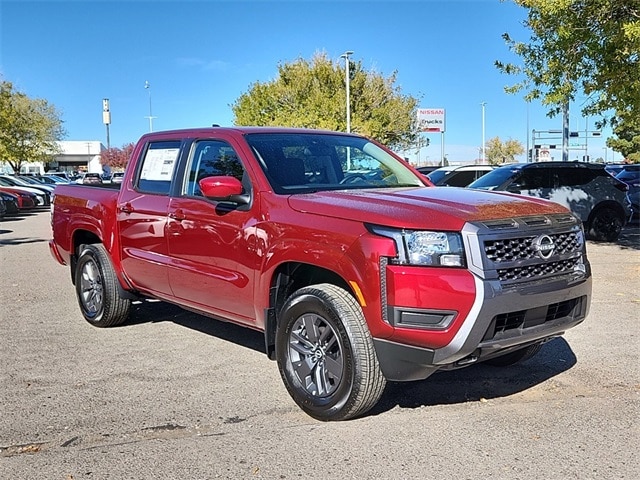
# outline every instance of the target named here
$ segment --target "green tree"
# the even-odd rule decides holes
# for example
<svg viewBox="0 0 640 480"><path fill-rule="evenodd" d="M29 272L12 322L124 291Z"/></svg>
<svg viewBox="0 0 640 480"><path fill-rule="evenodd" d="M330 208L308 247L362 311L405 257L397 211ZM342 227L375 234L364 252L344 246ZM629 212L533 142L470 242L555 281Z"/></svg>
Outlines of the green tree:
<svg viewBox="0 0 640 480"><path fill-rule="evenodd" d="M54 106L44 99L32 99L25 94L16 90L11 82L3 81L0 84L0 160L7 162L15 172L19 172L22 164L31 161L38 161L47 162L53 159L54 155L60 151L57 142L66 136L60 114Z"/></svg>
<svg viewBox="0 0 640 480"><path fill-rule="evenodd" d="M615 137L607 139L607 145L622 154L626 160L635 163L640 163L640 117L637 112L628 110L623 112L617 112L616 116L613 122L614 124L613 132Z"/></svg>
<svg viewBox="0 0 640 480"><path fill-rule="evenodd" d="M339 62L333 62L323 53L316 53L311 61L299 59L291 63L278 65L278 78L268 82L256 82L231 106L235 116L234 124L241 125L306 127L342 131L346 130L346 102L345 67ZM361 62L349 62L351 130L379 141L393 148L406 149L416 145L419 135L416 119L418 99L401 93L396 84L396 72L386 78L373 71L364 71Z"/></svg>
<svg viewBox="0 0 640 480"><path fill-rule="evenodd" d="M488 140L485 146L485 155L488 162L492 165L515 162L515 156L518 155L523 154L525 150L522 144L518 140L509 139L504 142L501 141L499 137L495 137Z"/></svg>
<svg viewBox="0 0 640 480"><path fill-rule="evenodd" d="M513 93L525 90L527 100L540 99L549 109L548 116L554 116L580 92L588 97L582 108L583 115L604 115L609 111L622 111L629 109L637 112L640 106L640 1L634 0L513 0L516 4L528 9L528 17L524 23L531 31L531 37L527 42L516 41L506 32L503 37L511 50L521 58L523 66L497 61L496 65L502 72L522 78L519 82L506 88L506 92Z"/></svg>
<svg viewBox="0 0 640 480"><path fill-rule="evenodd" d="M104 166L108 166L112 169L119 170L124 170L126 167L129 161L134 148L134 143L126 143L122 148L112 147L101 152L101 164Z"/></svg>

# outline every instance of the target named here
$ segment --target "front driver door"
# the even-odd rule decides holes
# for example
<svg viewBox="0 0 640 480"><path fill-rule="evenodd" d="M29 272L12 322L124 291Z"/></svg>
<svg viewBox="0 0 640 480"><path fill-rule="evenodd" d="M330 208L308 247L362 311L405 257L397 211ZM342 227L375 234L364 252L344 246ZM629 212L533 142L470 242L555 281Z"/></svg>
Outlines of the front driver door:
<svg viewBox="0 0 640 480"><path fill-rule="evenodd" d="M258 267L258 258L255 247L256 202L240 205L204 198L197 183L201 178L218 175L231 175L241 180L249 192L251 186L242 163L229 143L219 140L201 140L193 143L185 173L181 195L170 199L167 236L171 261L169 267L170 284L174 295L196 308L246 324L255 324L255 316L253 292L254 282L254 273Z"/></svg>

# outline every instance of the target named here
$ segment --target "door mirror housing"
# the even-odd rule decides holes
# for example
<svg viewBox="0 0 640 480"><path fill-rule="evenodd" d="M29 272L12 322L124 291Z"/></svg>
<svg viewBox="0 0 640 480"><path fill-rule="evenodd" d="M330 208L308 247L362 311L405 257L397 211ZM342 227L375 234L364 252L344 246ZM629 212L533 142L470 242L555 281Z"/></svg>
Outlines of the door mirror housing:
<svg viewBox="0 0 640 480"><path fill-rule="evenodd" d="M212 176L201 179L198 183L203 196L212 199L220 201L228 201L240 204L245 204L249 202L249 195L243 192L243 185L237 178L230 176Z"/></svg>

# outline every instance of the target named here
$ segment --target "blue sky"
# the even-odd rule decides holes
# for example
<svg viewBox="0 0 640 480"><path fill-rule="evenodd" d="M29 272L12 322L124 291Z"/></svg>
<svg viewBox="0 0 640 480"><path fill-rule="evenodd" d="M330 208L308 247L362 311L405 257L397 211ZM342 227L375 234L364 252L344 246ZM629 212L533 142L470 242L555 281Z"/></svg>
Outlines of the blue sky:
<svg viewBox="0 0 640 480"><path fill-rule="evenodd" d="M234 123L230 105L256 81L266 82L276 78L278 65L323 52L336 62L347 49L353 51L352 60L387 77L397 70L397 85L403 93L420 99L420 107L446 109L445 153L451 162L467 162L479 157L482 134L482 102L486 102L484 120L485 141L493 137L520 140L525 147L532 131L561 129L562 117L548 118L539 102L527 106L521 95L506 95L503 88L515 80L498 72L493 62L519 60L510 53L501 36L506 31L519 40L526 40L530 34L522 25L527 12L509 1L489 0L444 1L340 0L226 0L173 1L165 0L113 1L76 0L58 1L0 0L0 75L31 97L45 98L60 109L69 140L99 140L106 145L106 128L102 121L102 98L109 98L111 112L110 145L120 147L149 131L149 92L155 130ZM431 145L418 154L406 152L411 161L424 164L439 161L441 154L441 134L428 134ZM571 107L570 130L594 130L595 117L586 120L579 115L579 100ZM605 157L604 139L611 131L604 131L602 138L589 138L589 153L594 157ZM571 150L570 160L582 155L583 151ZM615 158L610 148L605 152L609 161ZM551 153L560 161L561 149Z"/></svg>

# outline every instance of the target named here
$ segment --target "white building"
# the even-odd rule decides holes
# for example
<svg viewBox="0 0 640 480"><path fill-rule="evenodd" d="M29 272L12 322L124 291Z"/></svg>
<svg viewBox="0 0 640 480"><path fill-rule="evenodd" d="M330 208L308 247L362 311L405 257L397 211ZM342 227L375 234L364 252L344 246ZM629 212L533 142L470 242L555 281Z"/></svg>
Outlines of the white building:
<svg viewBox="0 0 640 480"><path fill-rule="evenodd" d="M101 153L107 148L99 141L59 141L58 144L61 152L55 156L53 161L46 163L40 161L23 163L21 166L21 173L32 173L41 174L50 171L80 172L103 173L103 169L101 163ZM10 166L6 164L0 166L0 170L10 171Z"/></svg>

